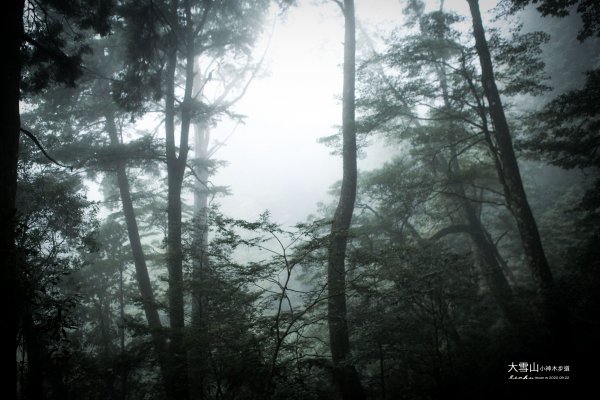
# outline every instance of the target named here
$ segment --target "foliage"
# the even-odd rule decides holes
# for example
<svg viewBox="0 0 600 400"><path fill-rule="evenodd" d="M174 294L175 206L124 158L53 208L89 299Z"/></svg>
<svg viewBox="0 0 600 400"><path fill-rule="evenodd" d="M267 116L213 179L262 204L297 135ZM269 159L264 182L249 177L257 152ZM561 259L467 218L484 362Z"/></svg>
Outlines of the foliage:
<svg viewBox="0 0 600 400"><path fill-rule="evenodd" d="M514 13L519 10L530 4L536 5L536 9L544 16L564 17L575 11L580 17L582 21L582 26L576 37L581 41L594 36L600 36L600 24L598 23L600 14L600 5L595 0L507 0L510 5L509 8L510 12Z"/></svg>
<svg viewBox="0 0 600 400"><path fill-rule="evenodd" d="M24 68L22 84L23 90L27 92L38 92L47 87L50 82L62 83L74 87L76 80L83 74L82 62L83 57L91 51L88 41L95 32L105 37L111 30L111 21L116 1L112 0L88 0L79 2L59 0L39 0L35 1L25 1L24 20L25 30L21 56Z"/></svg>
<svg viewBox="0 0 600 400"><path fill-rule="evenodd" d="M21 375L29 380L27 387L23 388L24 394L30 398L39 397L43 379L51 382L51 393L60 398L59 392L64 389L65 382L57 372L68 368L69 359L73 351L68 339L68 332L78 326L73 313L75 307L81 304L77 288L73 285L72 274L81 267L81 260L73 254L73 249L91 249L94 243L90 236L95 226L95 209L82 193L82 182L80 178L65 171L58 171L53 167L35 162L31 156L33 149L31 144L23 142L21 161L19 165L19 184L17 194L17 204L21 213L19 220L16 240L22 266L19 277L20 289L20 346L22 353Z"/></svg>

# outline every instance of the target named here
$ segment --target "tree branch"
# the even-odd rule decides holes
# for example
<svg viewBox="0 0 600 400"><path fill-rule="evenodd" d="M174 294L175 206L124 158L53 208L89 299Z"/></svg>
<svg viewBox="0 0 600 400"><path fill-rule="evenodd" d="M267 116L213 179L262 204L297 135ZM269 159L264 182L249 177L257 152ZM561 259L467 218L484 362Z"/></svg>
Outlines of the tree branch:
<svg viewBox="0 0 600 400"><path fill-rule="evenodd" d="M440 230L433 235L427 240L431 241L435 241L440 239L445 236L450 234L461 233L470 233L470 230L468 225L464 225L461 224L457 225L452 225L444 228Z"/></svg>
<svg viewBox="0 0 600 400"><path fill-rule="evenodd" d="M37 147L38 147L45 157L53 163L57 165L65 168L69 168L72 172L74 168L75 167L71 166L65 165L57 161L48 154L43 147L35 135L29 131L21 127L20 130L22 132L32 140Z"/></svg>

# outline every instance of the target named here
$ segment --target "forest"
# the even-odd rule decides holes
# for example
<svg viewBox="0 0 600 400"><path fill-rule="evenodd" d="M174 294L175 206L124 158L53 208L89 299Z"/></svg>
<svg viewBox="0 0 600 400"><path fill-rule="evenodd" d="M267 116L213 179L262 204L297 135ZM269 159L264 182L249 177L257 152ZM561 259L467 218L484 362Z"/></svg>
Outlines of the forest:
<svg viewBox="0 0 600 400"><path fill-rule="evenodd" d="M5 2L7 29L1 40L4 56L0 193L0 272L2 399L211 400L580 399L597 389L600 329L600 2L593 0L20 0ZM277 64L280 54L287 54L288 63ZM261 114L265 125L252 125Z"/></svg>

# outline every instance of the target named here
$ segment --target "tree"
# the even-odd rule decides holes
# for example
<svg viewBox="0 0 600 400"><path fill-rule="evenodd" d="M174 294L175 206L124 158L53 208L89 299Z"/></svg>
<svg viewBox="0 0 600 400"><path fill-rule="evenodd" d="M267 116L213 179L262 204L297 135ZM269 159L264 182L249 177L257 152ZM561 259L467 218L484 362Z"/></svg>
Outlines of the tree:
<svg viewBox="0 0 600 400"><path fill-rule="evenodd" d="M142 304L150 332L152 336L155 350L160 366L163 381L167 388L172 378L168 363L167 346L161 323L157 304L149 275L134 208L129 181L124 160L117 160L115 167L119 191L126 223L128 236L136 272L136 277L140 291ZM122 144L119 139L114 113L108 105L105 116L106 131L110 138L110 146L116 149Z"/></svg>
<svg viewBox="0 0 600 400"><path fill-rule="evenodd" d="M458 15L440 10L425 13L421 4L415 3L406 9L412 31L392 34L386 50L367 59L359 69L364 83L358 103L365 115L358 123L362 134L381 133L394 143L399 142L407 146L406 156L415 164L415 171L420 170L422 175L417 184L429 196L421 199L422 205L404 216L398 224L411 230L418 241L448 239L458 250L465 246L449 238L449 235L467 235L473 251L473 262L480 271L480 275L507 319L524 339L527 319L511 286L519 283L498 247L495 237L502 238L501 228L504 200L498 183L494 178L494 160L487 145L489 134L488 113L481 101L482 93L476 82L477 77L472 50L461 33L453 26L462 20ZM496 40L494 50L498 59L512 59L510 74L502 75L506 93L520 93L544 90L536 74L522 74L537 65L536 50L543 35L534 34L516 35L514 42ZM399 193L398 203L411 204L410 195ZM435 229L422 220L433 217ZM396 163L400 168L398 173L412 173Z"/></svg>
<svg viewBox="0 0 600 400"><path fill-rule="evenodd" d="M193 3L189 0L183 1L173 0L169 2L145 4L142 12L148 14L148 19L139 19L140 8L132 5L123 10L126 24L137 35L130 37L128 57L131 61L128 70L123 73L123 86L115 93L121 104L132 109L138 109L149 101L163 99L165 142L165 153L167 172L167 263L169 278L169 309L171 365L170 369L172 398L187 398L188 383L187 352L184 343L185 316L183 275L184 255L182 244L182 192L190 145L190 132L193 122L202 122L208 125L210 119L227 111L231 103L225 101L207 104L202 97L204 86L194 89L194 83L198 72L196 60L203 55L224 59L228 57L239 60L247 56L260 27L260 18L266 9L268 1L236 2L228 1ZM138 93L131 89L139 84L141 79L150 83L145 92ZM139 35L149 39L145 46L139 47ZM181 94L177 88L180 84L183 89ZM178 68L183 62L183 72Z"/></svg>
<svg viewBox="0 0 600 400"><path fill-rule="evenodd" d="M92 177L102 173L115 178L120 196L140 294L142 307L145 313L162 375L163 383L168 382L168 371L166 339L160 320L157 301L152 285L142 243L128 176L128 170L132 165L134 160L137 167L156 168L155 164L159 158L160 146L148 136L123 144L123 130L132 128L126 122L128 115L114 103L111 94L111 80L104 78L117 73L122 67L123 62L119 44L123 34L122 27L115 25L109 38L97 39L89 45L95 52L85 58L87 73L82 76L82 83L75 88L53 88L47 89L34 99L36 107L28 121L35 131L43 131L54 134L54 140L49 140L56 155L79 168L85 168ZM55 109L63 110L62 115L56 115Z"/></svg>
<svg viewBox="0 0 600 400"><path fill-rule="evenodd" d="M337 2L342 9L345 23L342 128L343 153L343 175L339 202L332 222L330 243L328 249L328 319L331 355L334 367L334 378L344 399L364 399L365 397L357 372L351 360L349 335L347 320L345 277L346 273L345 264L346 251L350 226L355 203L357 182L357 158L355 112L355 52L356 54L354 0L345 0L343 4Z"/></svg>
<svg viewBox="0 0 600 400"><path fill-rule="evenodd" d="M217 5L210 2L203 3L207 8L201 10L189 2L181 6L187 11L187 16L197 18L197 25L192 26L190 21L178 21L187 28L188 35L198 35L197 41L185 42L184 56L194 52L194 57L182 58L190 64L183 81L188 89L183 93L185 100L191 108L179 107L174 87L182 80L177 67L167 82L173 91L167 121L167 145L162 147L149 137L128 143L123 142L123 129L132 130L133 124L126 122L127 114L111 101L111 90L120 105L133 112L133 116L138 117L144 115L144 107L159 101L152 91L161 89L151 85L145 85L142 91L130 90L127 86L141 77L154 82L153 70L142 69L162 62L164 32L171 30L172 38L178 35L167 22L162 19L158 4L151 4L141 11L125 2L120 4L119 12L123 17L122 24L115 25L111 42L98 41L93 45L100 50L87 60L93 73L87 76L86 85L76 92L48 95L50 105L60 105L78 122L80 131L85 133L71 149L62 151L63 156L73 159L80 166L116 175L144 310L147 318L168 397L185 396L188 389L184 381L188 378L178 369L186 365L187 352L183 344L183 325L166 333L160 322L157 299L154 293L140 236L140 232L127 172L135 159L138 166L148 166L158 160L167 160L167 183L172 189L168 220L182 222L182 203L173 198L182 195L184 171L193 169L187 161L188 145L184 145L187 139L179 143L181 156L172 156L176 152L174 131L178 111L186 115L185 122L181 127L183 137L187 138L192 122L208 126L242 96L257 69L253 64L249 49L259 29L258 18L246 27L235 17L246 13L249 20L263 12L266 2L258 2L259 7L245 9L242 5L225 2ZM184 306L183 261L181 226L177 229L167 223L167 237L180 237L171 244L170 248L180 249L181 261L174 269L174 283L168 287L173 296L170 322L176 325L183 321ZM147 34L152 39L145 42L153 50L139 55L138 34ZM215 99L209 99L204 94L205 88L223 87L222 93ZM126 62L122 52L122 43L132 46L125 54L132 60L127 71L122 69ZM147 12L149 24L138 26L138 12ZM72 128L57 120L54 127L57 131L72 132ZM198 60L205 57L205 76L201 78ZM168 27L159 35L155 30L157 21ZM167 147L172 158L157 155ZM129 37L134 31L135 43L126 41ZM107 80L107 76L121 76L120 80ZM136 64L141 58L146 57L147 63ZM167 335L176 337L167 345ZM40 125L44 127L47 123L40 118ZM99 104L97 96L105 100ZM202 183L208 184L205 176Z"/></svg>
<svg viewBox="0 0 600 400"><path fill-rule="evenodd" d="M447 143L449 160L445 157L445 153L441 148L434 157L434 175L438 169L445 172L449 190L456 198L461 207L464 220L468 227L467 231L476 250L479 263L482 268L482 274L495 298L507 318L517 330L524 330L523 311L519 309L506 275L512 277L508 268L503 271L503 261L491 236L482 223L479 211L483 206L477 206L477 194L468 193L461 179L462 171L459 152L465 152L466 148L460 148L457 142L461 141L463 137L468 137L461 126L451 119L442 129L447 130ZM449 29L443 25L444 15L441 9L438 14L434 13L429 24L423 20L422 25L431 27L432 32L423 32L430 35L425 40L437 39L442 50L434 70L440 83L442 106L440 111L442 115L438 117L436 113L432 113L433 119L444 119L445 115L460 114L453 104L448 84L447 67L444 58L443 41L450 40L451 34L444 34ZM423 53L428 53L427 45ZM485 128L485 118L481 123ZM435 131L435 124L432 124L432 130ZM430 52L436 57L435 50ZM448 20L452 21L452 17L448 16ZM451 41L447 46L452 46ZM463 73L468 74L464 69Z"/></svg>
<svg viewBox="0 0 600 400"><path fill-rule="evenodd" d="M17 336L17 276L18 272L14 233L16 213L15 206L17 175L18 148L20 132L20 115L19 110L21 67L20 53L21 49L23 32L23 15L24 1L14 1L7 7L7 35L3 35L2 42L2 51L6 56L5 71L2 75L3 95L2 120L2 140L4 144L0 153L0 185L3 189L0 194L0 277L2 284L0 301L7 306L7 312L0 317L0 324L4 327L0 355L2 368L5 372L2 379L2 385L7 391L7 399L16 399L16 357L15 353Z"/></svg>
<svg viewBox="0 0 600 400"><path fill-rule="evenodd" d="M491 150L497 158L497 172L499 179L503 186L505 196L508 207L515 219L521 237L521 241L529 269L536 285L542 308L542 314L553 334L559 334L565 327L556 303L554 292L554 280L544 250L536 222L527 199L513 147L511 134L495 79L492 61L484 30L479 7L478 0L467 0L471 11L475 44L481 67L481 79L494 129L493 134L495 142Z"/></svg>

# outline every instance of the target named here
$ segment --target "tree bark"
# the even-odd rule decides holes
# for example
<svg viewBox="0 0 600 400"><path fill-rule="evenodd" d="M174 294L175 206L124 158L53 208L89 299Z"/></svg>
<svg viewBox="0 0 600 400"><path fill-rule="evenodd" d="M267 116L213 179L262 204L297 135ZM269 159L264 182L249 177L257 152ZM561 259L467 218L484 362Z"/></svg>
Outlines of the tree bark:
<svg viewBox="0 0 600 400"><path fill-rule="evenodd" d="M490 150L498 153L499 166L497 172L503 187L508 207L515 219L520 236L525 257L534 281L541 304L542 314L548 327L552 330L563 325L557 312L553 298L554 281L542 244L536 222L527 199L513 147L511 135L495 80L492 61L484 31L478 0L467 0L471 11L476 49L479 57L482 73L481 79L485 95L488 101L490 114L494 128L493 135L496 147Z"/></svg>
<svg viewBox="0 0 600 400"><path fill-rule="evenodd" d="M333 219L328 254L328 320L330 343L334 372L334 378L344 400L359 399L364 399L365 395L356 370L350 358L350 346L348 329L345 284L345 259L349 230L356 197L357 181L357 157L355 111L355 27L354 4L353 0L344 0L343 7L345 22L343 100L342 125L343 147L343 174L340 198Z"/></svg>
<svg viewBox="0 0 600 400"><path fill-rule="evenodd" d="M4 99L1 109L2 121L2 144L0 148L0 283L1 303L4 309L0 316L0 325L3 333L0 348L0 364L2 371L1 385L4 398L11 400L16 398L17 369L16 358L19 301L17 296L18 272L15 242L15 222L16 212L15 207L17 180L17 172L20 126L20 112L19 108L21 73L20 49L23 36L23 22L24 0L9 1L3 9L7 16L5 20L5 32L2 36L2 49L4 69L2 75L2 95Z"/></svg>

